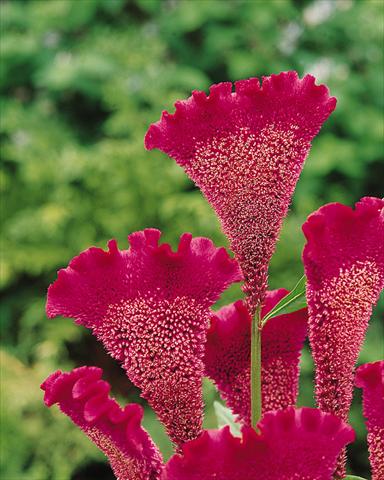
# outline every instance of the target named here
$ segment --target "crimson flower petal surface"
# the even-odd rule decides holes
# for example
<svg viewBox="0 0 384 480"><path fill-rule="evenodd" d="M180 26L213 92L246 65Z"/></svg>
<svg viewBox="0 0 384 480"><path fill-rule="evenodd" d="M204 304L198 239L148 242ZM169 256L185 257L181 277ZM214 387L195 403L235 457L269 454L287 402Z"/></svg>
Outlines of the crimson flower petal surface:
<svg viewBox="0 0 384 480"><path fill-rule="evenodd" d="M206 375L214 381L227 404L243 423L250 425L250 393L251 317L246 307L242 301L238 301L233 304L227 306L212 314L211 327L208 333L204 362ZM300 353L307 333L307 312L305 308L296 312L271 318L262 329L262 401L263 411L282 409L295 404L298 392L299 366ZM283 289L267 292L262 315L263 317L289 292Z"/></svg>
<svg viewBox="0 0 384 480"><path fill-rule="evenodd" d="M209 96L200 91L194 91L189 100L176 102L174 115L164 112L160 121L150 126L145 138L146 149L158 148L177 161L200 189L216 211L245 276L245 289L252 312L262 302L266 290L268 264L273 252L280 228L313 138L335 107L336 99L329 97L328 90L324 85L316 86L314 77L307 75L300 80L296 72L291 71L263 78L262 87L257 78L235 82L235 93L230 82L211 86Z"/></svg>
<svg viewBox="0 0 384 480"><path fill-rule="evenodd" d="M366 197L357 203L355 209L337 203L325 205L309 216L303 227L307 242L303 254L303 258L307 280L307 294L309 318L309 337L316 368L316 396L318 405L321 410L334 413L344 420L347 420L352 398L354 369L373 308L384 285L384 201L377 198ZM340 461L339 478L344 475L343 461Z"/></svg>
<svg viewBox="0 0 384 480"><path fill-rule="evenodd" d="M108 395L110 390L109 384L101 379L102 370L95 367L81 367L66 373L58 371L49 376L41 386L44 391L44 400L47 407L57 403L62 411L91 439L108 458L113 471L118 480L157 480L163 467L161 454L150 438L148 434L141 426L141 421L143 414L142 408L136 404L129 404L123 409Z"/></svg>
<svg viewBox="0 0 384 480"><path fill-rule="evenodd" d="M48 290L47 313L50 318L59 315L75 318L77 322L91 329L112 356L122 363L130 380L142 390L142 395L157 413L173 441L178 443L195 438L201 431L203 407L201 389L204 348L209 319L209 308L230 283L242 279L237 262L231 259L223 248L216 248L211 241L205 238L192 238L190 234L182 235L177 252L173 252L168 244L159 245L160 231L149 229L129 236L131 249L119 251L114 241L110 242L108 253L98 248L90 248L72 260L66 269L59 271L58 278Z"/></svg>
<svg viewBox="0 0 384 480"><path fill-rule="evenodd" d="M363 389L363 405L364 415L367 420L368 438L368 442L372 472L372 480L382 480L384 477L384 361L377 361L377 362L365 364L359 367L356 372L355 382L357 386Z"/></svg>
<svg viewBox="0 0 384 480"><path fill-rule="evenodd" d="M259 424L260 434L257 434L251 427L243 427L243 439L233 437L227 427L217 431L206 431L198 438L183 445L183 455L174 455L167 464L162 475L161 480L210 480L214 478L225 480L331 480L337 457L341 449L355 438L352 428L333 415L324 413L319 410L307 408L296 409L292 408L285 410L266 413Z"/></svg>

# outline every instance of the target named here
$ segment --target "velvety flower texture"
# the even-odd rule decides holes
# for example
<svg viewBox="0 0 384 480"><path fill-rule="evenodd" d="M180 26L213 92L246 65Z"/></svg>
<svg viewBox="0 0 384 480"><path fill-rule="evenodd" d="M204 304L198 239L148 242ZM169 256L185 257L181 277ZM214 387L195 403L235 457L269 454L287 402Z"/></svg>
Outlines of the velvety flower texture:
<svg viewBox="0 0 384 480"><path fill-rule="evenodd" d="M384 285L384 200L370 197L366 197L357 203L355 209L336 203L323 206L309 217L303 228L307 241L303 254L303 258L307 280L307 293L309 320L309 337L316 368L316 396L318 405L321 410L334 413L346 421L352 399L354 369L373 308ZM338 475L342 476L345 472L341 460Z"/></svg>
<svg viewBox="0 0 384 480"><path fill-rule="evenodd" d="M315 409L305 408L298 409L290 408L284 411L266 413L259 424L260 434L257 434L251 427L243 427L243 439L233 437L227 426L218 431L205 431L198 439L183 445L183 456L175 455L169 461L161 478L163 480L209 480L213 479L230 480L331 480L337 457L342 447L354 440L353 430L336 417Z"/></svg>
<svg viewBox="0 0 384 480"><path fill-rule="evenodd" d="M252 428L243 427L242 439L234 438L227 427L214 431L205 431L196 439L185 443L181 448L183 454L176 454L164 465L160 454L145 430L141 427L142 409L139 405L131 404L122 409L109 395L110 388L107 382L101 380L102 369L94 367L80 367L68 373L55 372L40 386L45 392L44 399L47 407L57 403L61 409L106 455L118 480L209 480L213 478L224 480L330 480L337 456L342 447L354 439L353 430L336 417L311 408L290 409L267 413L259 424L260 434L256 433Z"/></svg>
<svg viewBox="0 0 384 480"><path fill-rule="evenodd" d="M214 381L227 404L243 423L250 425L251 412L250 407L251 317L246 307L242 301L238 301L233 304L227 306L212 314L211 327L208 333L204 363L206 375ZM298 391L300 353L307 333L307 313L306 308L296 312L275 317L268 321L262 331L262 402L263 412L271 410L283 409L296 403ZM284 289L267 292L265 303L262 312L262 318L289 292Z"/></svg>
<svg viewBox="0 0 384 480"><path fill-rule="evenodd" d="M130 380L142 390L142 395L150 404L166 427L170 438L178 444L196 437L201 430L203 408L202 399L202 384L204 345L209 322L210 307L230 283L241 279L241 274L236 261L230 259L224 248L216 248L208 238L192 238L190 234L182 234L177 252L173 252L168 244L159 245L160 232L152 228L129 235L130 249L119 251L115 241L110 241L108 253L98 248L90 248L72 260L67 268L59 271L58 278L48 290L47 313L50 318L59 315L71 317L92 331L114 358L121 362Z"/></svg>
<svg viewBox="0 0 384 480"><path fill-rule="evenodd" d="M68 373L54 372L40 387L45 391L44 400L47 406L57 403L62 411L71 418L100 449L107 456L117 480L154 480L158 478L163 465L161 454L141 425L143 410L138 404L131 404L122 409L109 395L110 388L108 383L101 380L102 370L95 367L81 367Z"/></svg>
<svg viewBox="0 0 384 480"><path fill-rule="evenodd" d="M313 138L335 107L336 99L329 96L327 88L323 85L316 87L314 77L307 75L300 80L296 72L285 72L263 78L262 87L257 78L235 82L235 93L230 82L211 86L209 96L200 91L194 91L188 100L175 102L176 110L173 115L164 112L160 121L150 126L144 142L148 149L158 148L176 160L202 191L217 213L243 271L245 279L244 291L248 294L248 301L252 312L263 301L267 283L268 264L273 252L280 228Z"/></svg>
<svg viewBox="0 0 384 480"><path fill-rule="evenodd" d="M364 415L367 420L368 438L368 442L372 472L372 480L380 480L384 479L384 360L377 362L366 364L359 367L356 372L355 382L357 386L363 389L363 405Z"/></svg>

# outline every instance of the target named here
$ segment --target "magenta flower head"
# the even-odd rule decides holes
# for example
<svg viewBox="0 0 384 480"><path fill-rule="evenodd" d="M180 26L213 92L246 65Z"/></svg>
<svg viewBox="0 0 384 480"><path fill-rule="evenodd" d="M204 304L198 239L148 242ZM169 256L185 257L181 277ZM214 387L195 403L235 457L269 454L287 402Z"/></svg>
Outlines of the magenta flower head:
<svg viewBox="0 0 384 480"><path fill-rule="evenodd" d="M173 252L168 244L159 245L160 232L153 228L129 235L130 249L119 251L115 241L110 241L108 253L98 248L90 248L72 260L66 269L59 271L58 278L48 291L47 313L50 318L60 315L70 317L91 330L114 358L121 362L131 381L142 390L142 395L150 404L166 427L171 439L178 444L196 437L201 431L203 409L202 398L202 385L204 345L209 324L210 307L228 285L242 278L237 263L231 259L223 248L217 248L206 238L192 238L190 234L182 235L177 252Z"/></svg>
<svg viewBox="0 0 384 480"><path fill-rule="evenodd" d="M141 427L142 411L140 405L130 404L123 409L109 396L110 386L101 379L102 370L95 367L81 367L68 373L54 372L41 386L45 393L44 400L47 406L57 403L62 411L92 440L107 457L118 480L208 480L215 478L226 480L290 480L294 478L302 480L329 480L341 448L354 439L353 430L338 418L315 409L303 408L267 413L259 424L260 434L256 433L252 428L243 427L242 439L233 437L227 427L217 431L204 431L197 439L184 443L181 447L181 453L176 454L164 465L160 453L145 430Z"/></svg>
<svg viewBox="0 0 384 480"><path fill-rule="evenodd" d="M247 294L251 313L263 302L267 284L268 264L272 255L279 232L312 140L335 107L336 99L329 96L326 86L316 86L314 77L308 75L300 80L296 72L285 72L263 78L262 87L257 78L235 82L235 93L230 82L211 86L209 96L200 91L194 91L189 100L176 102L176 112L172 115L164 112L160 121L150 127L145 138L145 144L148 149L158 148L176 160L200 189L216 211L245 277L244 290Z"/></svg>
<svg viewBox="0 0 384 480"><path fill-rule="evenodd" d="M204 363L206 375L214 381L227 404L245 425L250 425L251 415L250 385L251 363L251 317L242 300L221 309L212 315L211 327L208 333ZM305 308L296 312L271 318L266 324L262 331L261 372L262 386L262 405L264 413L270 410L284 409L296 404L298 390L300 353L307 334L307 312ZM263 318L288 292L285 288L273 291L267 292L264 307L261 313Z"/></svg>
<svg viewBox="0 0 384 480"><path fill-rule="evenodd" d="M166 466L161 480L209 480L213 479L232 480L330 480L340 450L354 439L354 431L338 418L315 409L306 408L298 409L290 408L286 410L267 413L259 424L260 435L248 426L243 428L243 438L234 438L227 427L218 431L206 431L197 439L183 446L183 456L177 455L171 458Z"/></svg>
<svg viewBox="0 0 384 480"><path fill-rule="evenodd" d="M95 367L81 367L68 373L54 372L41 386L45 393L44 400L47 407L57 403L62 411L91 439L107 457L112 469L118 480L154 480L159 477L163 463L161 455L147 433L141 426L141 421L143 414L142 408L136 404L128 405L122 410L114 399L109 398L110 385L101 379L102 370Z"/></svg>
<svg viewBox="0 0 384 480"><path fill-rule="evenodd" d="M367 420L368 438L368 444L370 455L370 460L372 471L372 480L382 480L384 477L384 360L372 363L364 364L357 369L355 380L356 386L363 388L363 405L364 415Z"/></svg>
<svg viewBox="0 0 384 480"><path fill-rule="evenodd" d="M300 80L294 71L264 78L261 86L257 78L236 82L234 93L230 82L211 86L209 96L195 91L187 101L177 102L174 116L164 112L161 120L149 128L145 140L146 148L159 148L175 159L200 188L217 213L237 259L231 259L223 248L216 248L209 239L182 234L176 252L167 244L160 244L160 230L149 229L129 235L130 249L119 250L115 241L110 241L108 251L92 247L73 259L48 289L47 314L51 318L61 314L90 329L113 357L121 363L128 376L158 415L175 447L175 453L165 464L158 449L141 425L142 408L134 403L122 408L109 396L110 386L102 380L99 367L81 367L68 373L54 372L41 386L47 406L55 404L105 453L118 480L331 480L344 474L343 450L354 438L353 430L346 423L352 395L353 371L373 306L384 284L384 200L363 197L354 210L338 204L327 205L309 217L303 228L307 241L303 256L307 278L308 308L292 312L293 302L305 293L302 279L291 293L283 289L266 292L268 264L311 142L336 105L325 86L316 86L310 74ZM360 368L355 381L364 388L364 411L368 421L370 453L375 480L381 479L383 435L382 363ZM210 377L242 426L240 437L233 437L228 426L219 430L203 431L202 375ZM300 353L308 330L316 367L316 395L319 409L295 408L298 392ZM244 280L245 298L214 312L210 308L232 282Z"/></svg>
<svg viewBox="0 0 384 480"><path fill-rule="evenodd" d="M352 397L354 369L373 308L384 285L384 201L377 198L366 197L356 204L355 210L340 204L331 204L324 206L310 216L302 228L308 241L304 249L303 258L307 280L307 294L309 318L309 337L316 368L316 396L318 405L321 410L334 413L345 421L348 417ZM345 472L340 465L340 476Z"/></svg>

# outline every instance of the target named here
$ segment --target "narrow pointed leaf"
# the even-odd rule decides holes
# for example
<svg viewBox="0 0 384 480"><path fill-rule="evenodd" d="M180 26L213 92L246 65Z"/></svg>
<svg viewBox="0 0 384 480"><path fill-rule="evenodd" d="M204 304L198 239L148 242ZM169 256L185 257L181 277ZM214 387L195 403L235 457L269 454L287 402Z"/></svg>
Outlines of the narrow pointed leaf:
<svg viewBox="0 0 384 480"><path fill-rule="evenodd" d="M263 325L270 319L279 315L291 313L306 307L307 306L305 297L306 287L306 277L303 275L292 290L276 304L274 308L263 318Z"/></svg>
<svg viewBox="0 0 384 480"><path fill-rule="evenodd" d="M218 425L218 429L228 425L233 436L241 437L241 425L235 421L235 417L229 408L225 407L219 401L214 401L214 408Z"/></svg>
<svg viewBox="0 0 384 480"><path fill-rule="evenodd" d="M362 477L352 475L348 475L341 480L367 480Z"/></svg>

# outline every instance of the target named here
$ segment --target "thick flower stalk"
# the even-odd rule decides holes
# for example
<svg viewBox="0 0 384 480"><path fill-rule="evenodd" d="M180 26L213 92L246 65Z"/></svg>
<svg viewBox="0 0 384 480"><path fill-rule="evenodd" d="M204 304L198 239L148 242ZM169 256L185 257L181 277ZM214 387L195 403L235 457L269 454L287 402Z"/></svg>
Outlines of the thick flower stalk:
<svg viewBox="0 0 384 480"><path fill-rule="evenodd" d="M163 466L162 456L147 433L141 426L143 411L139 405L135 404L127 405L123 410L109 395L110 388L108 383L101 380L102 370L95 367L81 367L68 373L56 372L49 376L41 386L44 391L44 400L47 407L57 403L62 411L91 439L107 457L117 480L154 480L158 478Z"/></svg>
<svg viewBox="0 0 384 480"><path fill-rule="evenodd" d="M159 244L160 232L152 228L129 235L130 249L120 251L114 241L110 241L108 253L98 248L90 248L72 260L67 268L59 271L58 278L48 290L47 313L50 318L59 315L70 317L91 330L114 358L121 362L130 380L142 390L142 395L150 404L166 427L170 438L179 445L200 435L203 411L202 394L202 384L204 347L209 321L210 307L228 285L242 278L237 263L231 259L223 248L217 248L206 238L192 238L190 234L182 235L177 252L173 252L168 244Z"/></svg>
<svg viewBox="0 0 384 480"><path fill-rule="evenodd" d="M267 413L259 424L260 434L257 434L251 427L243 427L243 439L233 437L227 427L217 431L206 431L198 438L183 446L183 455L174 455L167 464L160 480L209 480L213 479L232 480L331 480L337 457L342 448L354 439L353 429L333 415L324 413L318 410L308 408L296 409L290 408L286 410Z"/></svg>
<svg viewBox="0 0 384 480"><path fill-rule="evenodd" d="M355 382L357 386L363 389L363 409L368 431L368 443L372 473L372 480L380 480L384 479L384 360L376 362L365 364L359 367L356 372Z"/></svg>
<svg viewBox="0 0 384 480"><path fill-rule="evenodd" d="M204 363L206 375L214 381L227 404L245 425L250 425L251 419L251 393L250 388L251 354L251 318L247 308L242 301L238 301L233 304L227 306L212 314L211 327L208 333ZM282 409L295 405L298 392L300 354L307 334L307 312L305 308L296 312L271 318L264 326L261 336L262 345L261 356L262 363L261 368L262 408L263 412ZM273 291L267 292L265 303L260 316L264 317L288 292L285 288Z"/></svg>
<svg viewBox="0 0 384 480"><path fill-rule="evenodd" d="M296 72L285 72L263 78L262 87L257 78L235 82L235 93L230 82L211 86L209 95L196 90L188 100L175 102L176 110L173 115L164 112L160 121L150 127L145 138L145 144L148 149L158 148L176 160L200 189L216 211L245 277L245 289L252 315L262 303L267 286L267 270L279 232L312 140L335 107L336 99L329 96L327 88L323 85L316 87L314 77L308 75L300 80Z"/></svg>
<svg viewBox="0 0 384 480"><path fill-rule="evenodd" d="M342 419L347 420L352 398L354 369L373 308L384 285L384 199L366 197L357 203L355 209L336 203L324 206L310 216L302 228L308 241L302 254L307 278L307 293L309 320L309 337L316 368L316 392L317 404L322 411L334 413ZM339 477L344 474L343 462L340 462Z"/></svg>

